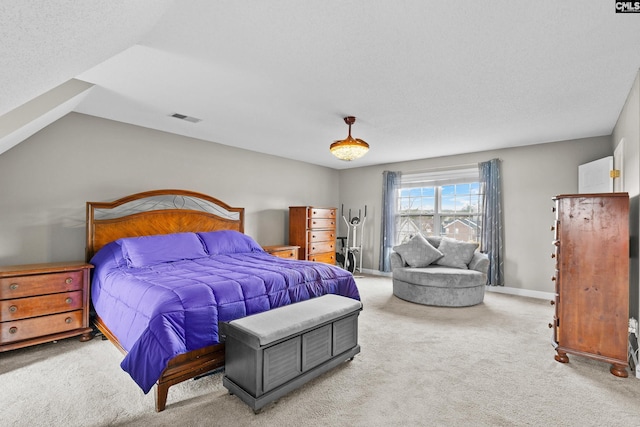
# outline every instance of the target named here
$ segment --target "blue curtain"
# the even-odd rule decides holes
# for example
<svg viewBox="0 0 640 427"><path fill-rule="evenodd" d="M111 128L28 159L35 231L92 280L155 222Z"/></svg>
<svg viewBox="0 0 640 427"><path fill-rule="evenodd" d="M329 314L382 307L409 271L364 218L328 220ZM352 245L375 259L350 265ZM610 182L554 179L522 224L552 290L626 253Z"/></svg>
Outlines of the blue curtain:
<svg viewBox="0 0 640 427"><path fill-rule="evenodd" d="M389 256L395 243L396 204L396 194L400 184L401 172L387 171L383 171L383 177L382 196L383 194L381 224L382 226L380 256L379 261L379 270L383 272L391 272Z"/></svg>
<svg viewBox="0 0 640 427"><path fill-rule="evenodd" d="M500 165L500 159L493 159L486 162L479 163L480 176L480 180L483 186L483 199L481 251L488 255L490 262L488 277L488 285L497 286L504 286L504 269L502 203Z"/></svg>

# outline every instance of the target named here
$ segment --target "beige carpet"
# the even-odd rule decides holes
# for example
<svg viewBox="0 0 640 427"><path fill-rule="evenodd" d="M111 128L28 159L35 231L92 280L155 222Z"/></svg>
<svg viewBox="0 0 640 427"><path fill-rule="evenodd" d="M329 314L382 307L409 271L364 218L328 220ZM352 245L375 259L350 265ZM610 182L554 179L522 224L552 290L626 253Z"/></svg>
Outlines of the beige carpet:
<svg viewBox="0 0 640 427"><path fill-rule="evenodd" d="M357 278L364 305L359 329L362 352L355 358L268 406L258 416L236 397L227 394L219 374L185 382L170 389L167 410L155 413L153 394L144 395L119 367L121 355L109 342L96 339L86 343L71 339L0 354L0 425L5 426L170 426L460 426L640 426L640 381L632 376L624 380L611 375L606 364L571 355L569 365L555 362L548 324L554 313L548 302L487 292L484 303L474 307L452 309L422 306L399 300L392 295L390 278Z"/></svg>

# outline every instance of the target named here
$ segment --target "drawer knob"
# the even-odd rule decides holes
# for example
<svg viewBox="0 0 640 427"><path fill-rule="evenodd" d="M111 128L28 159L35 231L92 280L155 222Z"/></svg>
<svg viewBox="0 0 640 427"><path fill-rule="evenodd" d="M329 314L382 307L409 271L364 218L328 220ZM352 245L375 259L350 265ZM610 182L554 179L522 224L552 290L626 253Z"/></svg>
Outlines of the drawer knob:
<svg viewBox="0 0 640 427"><path fill-rule="evenodd" d="M65 282L67 284L71 284L73 281L74 280L70 277L66 279Z"/></svg>
<svg viewBox="0 0 640 427"><path fill-rule="evenodd" d="M9 329L9 333L12 334L18 333L16 332L18 331L17 327L12 327Z"/></svg>
<svg viewBox="0 0 640 427"><path fill-rule="evenodd" d="M14 313L17 311L17 306L13 305L9 307L9 312Z"/></svg>
<svg viewBox="0 0 640 427"><path fill-rule="evenodd" d="M73 301L74 300L70 297L67 297L65 300L65 301L67 304L71 304Z"/></svg>
<svg viewBox="0 0 640 427"><path fill-rule="evenodd" d="M553 300L552 300L550 301L550 305L553 305L551 306L555 305L555 301Z"/></svg>
<svg viewBox="0 0 640 427"><path fill-rule="evenodd" d="M557 280L555 276L554 275L551 279L552 281L556 281Z"/></svg>
<svg viewBox="0 0 640 427"><path fill-rule="evenodd" d="M555 226L551 226L550 229L550 231L554 231L555 230Z"/></svg>
<svg viewBox="0 0 640 427"><path fill-rule="evenodd" d="M552 253L551 256L552 259L556 257L556 254L554 253Z"/></svg>
<svg viewBox="0 0 640 427"><path fill-rule="evenodd" d="M553 328L553 324L551 323L549 323L548 326L549 328Z"/></svg>
<svg viewBox="0 0 640 427"><path fill-rule="evenodd" d="M18 283L14 283L10 284L9 288L11 289L9 290L14 290L18 289Z"/></svg>
<svg viewBox="0 0 640 427"><path fill-rule="evenodd" d="M68 317L65 319L65 323L69 324L72 323L72 318Z"/></svg>

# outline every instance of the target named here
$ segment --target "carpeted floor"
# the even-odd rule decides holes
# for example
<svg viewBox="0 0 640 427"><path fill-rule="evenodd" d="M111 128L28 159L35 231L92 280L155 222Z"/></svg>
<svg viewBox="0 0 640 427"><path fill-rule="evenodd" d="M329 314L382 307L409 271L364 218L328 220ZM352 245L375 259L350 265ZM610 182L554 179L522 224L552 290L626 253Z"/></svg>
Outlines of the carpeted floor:
<svg viewBox="0 0 640 427"><path fill-rule="evenodd" d="M118 365L122 357L111 343L97 339L82 344L75 338L0 354L0 425L5 426L281 426L548 426L640 426L640 381L632 375L625 380L611 375L607 364L571 355L569 365L555 362L548 325L554 314L549 302L488 292L482 305L465 308L443 308L423 306L399 300L393 296L390 278L365 277L357 279L364 305L359 321L359 341L363 351L351 362L345 363L268 406L258 415L222 386L222 373L186 382L170 388L167 410L155 413L153 394L144 395Z"/></svg>

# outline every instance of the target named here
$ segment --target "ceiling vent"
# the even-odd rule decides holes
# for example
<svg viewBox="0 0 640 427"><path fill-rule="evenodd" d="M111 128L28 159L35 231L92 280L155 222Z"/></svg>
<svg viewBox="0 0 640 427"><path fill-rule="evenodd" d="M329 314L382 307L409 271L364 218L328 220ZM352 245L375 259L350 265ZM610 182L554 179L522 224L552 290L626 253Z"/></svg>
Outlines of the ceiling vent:
<svg viewBox="0 0 640 427"><path fill-rule="evenodd" d="M175 113L170 116L181 120L187 121L193 123L197 123L203 120L193 117L177 113Z"/></svg>

